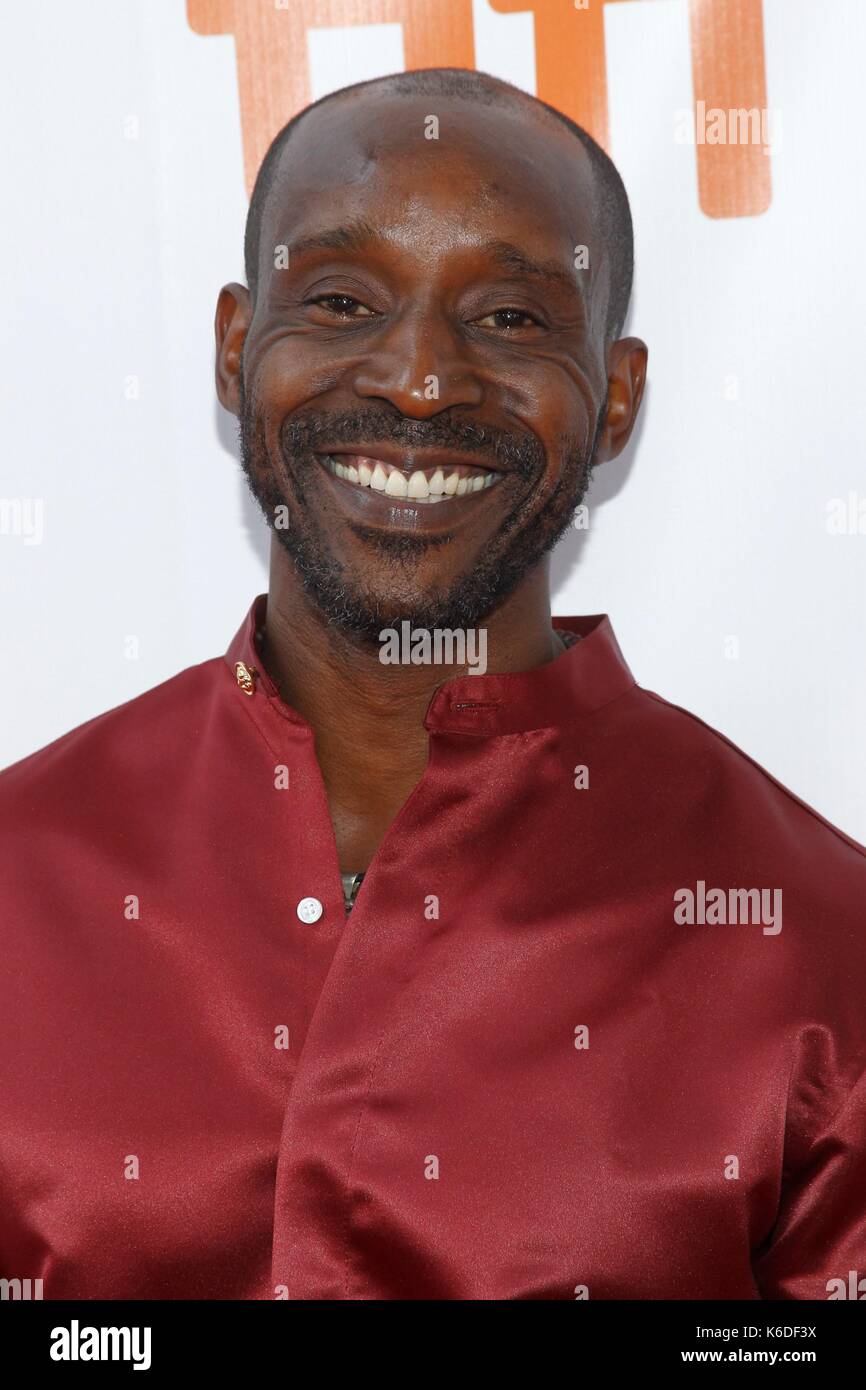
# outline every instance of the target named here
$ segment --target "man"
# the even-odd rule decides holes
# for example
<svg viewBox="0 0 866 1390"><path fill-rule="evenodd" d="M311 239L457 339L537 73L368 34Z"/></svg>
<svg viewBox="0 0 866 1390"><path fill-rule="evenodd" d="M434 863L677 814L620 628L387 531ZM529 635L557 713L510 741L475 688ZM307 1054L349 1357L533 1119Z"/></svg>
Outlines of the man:
<svg viewBox="0 0 866 1390"><path fill-rule="evenodd" d="M547 558L584 496L592 466L618 455L632 431L645 382L646 346L621 334L632 279L629 204L613 165L585 134L543 104L483 74L434 69L357 85L314 104L275 139L257 180L247 227L247 281L221 290L216 315L218 397L240 420L243 467L273 531L270 594L255 603L227 652L67 735L2 776L5 907L0 1252L5 1277L43 1278L45 1298L437 1299L821 1299L854 1296L866 1267L864 853L702 722L636 686L606 618L550 618Z"/></svg>

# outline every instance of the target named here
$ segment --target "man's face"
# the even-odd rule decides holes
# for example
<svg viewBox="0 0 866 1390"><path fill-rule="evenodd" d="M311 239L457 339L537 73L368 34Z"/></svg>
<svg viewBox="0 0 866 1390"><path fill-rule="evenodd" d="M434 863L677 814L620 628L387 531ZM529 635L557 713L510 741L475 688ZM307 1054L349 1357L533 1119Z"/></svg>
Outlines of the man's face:
<svg viewBox="0 0 866 1390"><path fill-rule="evenodd" d="M379 92L328 103L305 118L290 140L265 211L256 308L245 332L237 386L243 461L253 492L325 617L371 640L404 617L421 627L472 626L510 595L563 533L585 491L593 457L605 425L607 374L605 361L606 271L595 229L590 163L576 138L518 110L439 97L395 97ZM589 246L590 270L574 268L577 246ZM427 138L431 108L439 119L438 139Z"/></svg>

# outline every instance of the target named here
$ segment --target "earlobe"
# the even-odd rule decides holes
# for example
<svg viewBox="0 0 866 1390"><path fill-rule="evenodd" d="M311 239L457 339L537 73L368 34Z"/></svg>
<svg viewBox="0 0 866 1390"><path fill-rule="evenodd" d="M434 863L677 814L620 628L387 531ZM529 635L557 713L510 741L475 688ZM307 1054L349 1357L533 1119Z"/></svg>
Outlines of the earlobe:
<svg viewBox="0 0 866 1390"><path fill-rule="evenodd" d="M250 294L247 288L237 283L232 283L223 287L218 298L215 317L216 358L215 373L217 395L222 405L233 414L240 415L240 402L238 384L241 371L242 354L251 315L251 305Z"/></svg>
<svg viewBox="0 0 866 1390"><path fill-rule="evenodd" d="M596 462L611 460L619 455L628 441L637 418L645 385L648 354L647 346L638 338L621 339L611 347L608 356L608 399L606 420L596 455Z"/></svg>

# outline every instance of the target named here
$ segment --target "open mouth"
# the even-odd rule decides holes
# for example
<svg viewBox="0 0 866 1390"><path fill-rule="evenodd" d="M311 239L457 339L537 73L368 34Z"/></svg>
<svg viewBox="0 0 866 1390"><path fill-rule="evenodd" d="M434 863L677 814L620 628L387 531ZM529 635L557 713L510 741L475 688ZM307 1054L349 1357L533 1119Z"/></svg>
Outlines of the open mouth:
<svg viewBox="0 0 866 1390"><path fill-rule="evenodd" d="M427 504L463 498L495 486L502 475L473 464L455 463L408 470L382 460L362 455L343 453L321 455L322 462L333 475L354 486L396 501Z"/></svg>

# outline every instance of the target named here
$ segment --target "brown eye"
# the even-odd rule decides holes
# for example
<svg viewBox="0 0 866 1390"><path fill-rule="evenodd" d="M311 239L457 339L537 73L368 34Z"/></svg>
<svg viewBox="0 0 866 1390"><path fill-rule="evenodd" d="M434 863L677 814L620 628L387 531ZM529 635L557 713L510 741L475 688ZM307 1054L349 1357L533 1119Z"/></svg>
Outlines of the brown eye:
<svg viewBox="0 0 866 1390"><path fill-rule="evenodd" d="M307 302L326 307L338 317L353 318L368 316L372 316L372 312L352 296L340 294L330 294L313 299ZM360 314L354 311L361 310Z"/></svg>
<svg viewBox="0 0 866 1390"><path fill-rule="evenodd" d="M537 327L538 321L526 311L511 307L504 307L493 312L477 322L482 326L508 330L524 328L533 325Z"/></svg>

